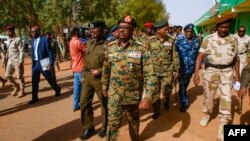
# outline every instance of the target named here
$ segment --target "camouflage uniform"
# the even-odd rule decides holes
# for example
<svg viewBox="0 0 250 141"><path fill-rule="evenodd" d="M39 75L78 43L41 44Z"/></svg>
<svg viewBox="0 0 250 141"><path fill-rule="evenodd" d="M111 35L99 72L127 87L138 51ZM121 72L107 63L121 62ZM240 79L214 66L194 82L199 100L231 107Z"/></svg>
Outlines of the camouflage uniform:
<svg viewBox="0 0 250 141"><path fill-rule="evenodd" d="M247 88L250 82L250 64L247 65L247 67L246 65L242 71L242 75L240 81L241 87L246 88Z"/></svg>
<svg viewBox="0 0 250 141"><path fill-rule="evenodd" d="M246 35L242 37L241 37L237 34L235 34L236 39L237 37L238 45L238 54L240 61L240 67L239 71L240 75L243 69L247 64L247 55L248 51L250 48L250 37L247 35Z"/></svg>
<svg viewBox="0 0 250 141"><path fill-rule="evenodd" d="M12 37L14 38L10 38L7 40L8 56L8 60L7 64L5 77L7 78L14 87L15 88L12 94L13 95L15 95L17 91L21 88L21 92L24 92L24 76L23 78L24 72L24 64L23 66L24 60L24 46L20 38L18 37ZM17 77L19 79L20 83L20 88L14 79L13 76L14 71L16 71Z"/></svg>
<svg viewBox="0 0 250 141"><path fill-rule="evenodd" d="M216 31L215 33L210 35L205 38L201 46L199 52L204 53L206 58L205 70L203 72L203 78L204 98L204 102L203 113L210 115L213 109L214 99L217 89L220 97L219 111L219 115L221 122L219 126L218 136L222 137L223 133L223 125L227 124L231 117L231 105L232 87L234 72L232 67L234 58L237 54L238 46L236 38L234 38L232 34L224 38L219 38ZM207 63L218 66L221 65L230 66L223 69L219 69L214 67L210 67Z"/></svg>
<svg viewBox="0 0 250 141"><path fill-rule="evenodd" d="M106 41L104 40L97 41L93 39L94 40L88 40L86 45L87 47L87 51L85 55L84 62L84 67L83 71L84 75L84 80L82 86L82 90L80 102L81 114L82 124L84 129L87 129L93 127L93 114L92 103L95 91L98 97L98 98L101 105L102 128L106 130L107 122L107 100L102 94L102 86L101 79L102 69L104 58L104 52L106 48ZM97 69L99 75L95 77L90 75L90 71L93 69Z"/></svg>
<svg viewBox="0 0 250 141"><path fill-rule="evenodd" d="M155 89L156 77L154 71L150 54L147 50L147 47L140 42L133 39L130 39L125 47L120 46L119 41L114 41L110 43L105 53L105 59L103 67L103 73L102 78L103 86L103 90L108 91L108 118L107 141L114 141L118 140L119 129L121 125L122 117L124 111L128 119L129 125L129 131L131 140L135 141L139 141L139 103L142 98L146 98L151 99ZM144 85L145 87L142 95L143 87Z"/></svg>
<svg viewBox="0 0 250 141"><path fill-rule="evenodd" d="M160 92L162 92L164 97L164 103L165 105L164 107L167 111L169 107L170 96L172 92L172 89L173 71L178 70L178 66L179 62L178 56L174 46L174 39L172 38L167 38L163 40L158 39L156 36L152 36L154 37L151 37L149 49L152 55L152 58L156 74L158 79L157 88L154 95L153 96L153 112L157 114L159 114L160 110Z"/></svg>

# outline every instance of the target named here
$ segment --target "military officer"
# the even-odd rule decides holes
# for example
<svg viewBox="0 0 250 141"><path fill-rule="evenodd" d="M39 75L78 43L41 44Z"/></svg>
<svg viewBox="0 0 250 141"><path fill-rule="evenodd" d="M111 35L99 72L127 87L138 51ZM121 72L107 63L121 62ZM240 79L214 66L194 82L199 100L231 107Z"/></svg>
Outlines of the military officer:
<svg viewBox="0 0 250 141"><path fill-rule="evenodd" d="M130 16L126 16L118 21L119 27L119 39L114 42L110 43L105 53L105 59L103 67L103 73L102 77L103 87L103 95L108 96L108 118L107 141L114 141L118 140L119 128L120 128L123 115L124 111L126 115L129 123L129 130L130 136L132 141L139 141L139 109L145 110L149 108L151 104L152 95L153 95L155 88L156 79L150 54L147 49L147 46L140 42L133 39L133 35L134 29L137 25L135 20Z"/></svg>
<svg viewBox="0 0 250 141"><path fill-rule="evenodd" d="M107 42L105 38L104 32L105 24L103 21L94 21L89 24L90 30L91 28L91 33L92 39L87 41L86 45L87 49L84 59L84 67L83 71L84 75L84 80L82 86L82 91L80 101L81 115L82 125L84 130L80 138L84 140L89 138L94 134L95 130L93 124L93 113L92 104L94 93L96 93L98 97L101 106L102 128L99 134L100 137L104 137L106 135L107 119L107 98L105 98L102 94L102 85L101 81L102 69L104 58L104 50L105 52L107 45L106 47Z"/></svg>
<svg viewBox="0 0 250 141"><path fill-rule="evenodd" d="M25 95L24 86L24 76L23 78L24 72L24 46L20 37L17 37L15 33L15 27L11 25L7 27L5 29L9 38L8 38L7 42L8 54L8 59L5 76L8 81L10 81L10 82L14 88L13 92L11 94L12 96L16 96L19 98ZM18 85L14 79L13 76L14 71L16 71L17 77L18 78L20 82L20 86L18 86ZM18 96L17 94L18 92Z"/></svg>
<svg viewBox="0 0 250 141"><path fill-rule="evenodd" d="M208 122L210 118L210 115L213 109L215 93L217 91L220 97L219 112L220 122L218 130L218 134L217 138L223 141L223 135L224 131L223 130L223 126L227 124L230 119L231 121L231 114L232 90L234 75L233 66L235 70L235 80L239 82L239 59L237 56L238 46L237 39L233 35L229 34L229 30L231 21L230 20L222 21L218 20L217 27L217 32L214 33L206 37L203 41L197 59L196 58L195 72L193 80L194 84L198 84L200 80L199 74L199 70L203 57L206 57L205 68L203 71L203 76L204 100L204 104L203 108L204 116L201 120L200 123L201 126L207 126Z"/></svg>
<svg viewBox="0 0 250 141"><path fill-rule="evenodd" d="M240 67L239 72L241 75L241 73L243 69L247 64L247 54L250 48L250 38L247 34L246 36L246 27L244 26L240 26L237 33L235 35L236 39L237 37L238 45L238 53L240 61Z"/></svg>
<svg viewBox="0 0 250 141"><path fill-rule="evenodd" d="M178 74L178 67L179 61L177 53L174 46L174 40L169 36L168 35L169 26L168 21L164 20L163 20L156 25L156 36L152 37L151 37L149 48L150 52L151 52L155 70L158 79L157 88L155 93L153 97L153 114L152 119L157 119L160 113L160 93L162 92L163 94L164 108L167 112L168 108L169 110L170 96L172 92L172 83L173 77L176 78Z"/></svg>

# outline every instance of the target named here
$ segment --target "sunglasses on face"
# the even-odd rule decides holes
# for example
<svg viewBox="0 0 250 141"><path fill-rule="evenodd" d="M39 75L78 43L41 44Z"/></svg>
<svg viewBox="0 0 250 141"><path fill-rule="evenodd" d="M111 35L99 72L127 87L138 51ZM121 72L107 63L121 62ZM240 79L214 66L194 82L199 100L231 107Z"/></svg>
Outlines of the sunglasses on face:
<svg viewBox="0 0 250 141"><path fill-rule="evenodd" d="M245 33L247 31L243 30L239 30L238 32Z"/></svg>
<svg viewBox="0 0 250 141"><path fill-rule="evenodd" d="M192 30L185 30L186 33L192 33L194 31Z"/></svg>

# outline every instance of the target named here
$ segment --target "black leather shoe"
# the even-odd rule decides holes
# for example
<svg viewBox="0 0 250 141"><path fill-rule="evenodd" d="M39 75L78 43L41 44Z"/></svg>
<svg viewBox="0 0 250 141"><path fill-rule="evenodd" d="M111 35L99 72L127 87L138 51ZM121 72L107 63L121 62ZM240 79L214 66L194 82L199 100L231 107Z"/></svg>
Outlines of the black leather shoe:
<svg viewBox="0 0 250 141"><path fill-rule="evenodd" d="M74 108L74 112L78 111L79 109L80 111L80 107L76 107L78 108Z"/></svg>
<svg viewBox="0 0 250 141"><path fill-rule="evenodd" d="M106 129L102 129L99 133L98 135L101 139L102 138L106 136Z"/></svg>
<svg viewBox="0 0 250 141"><path fill-rule="evenodd" d="M81 140L86 140L90 138L90 137L94 135L95 131L94 127L86 129L85 129L81 135L81 137L80 135Z"/></svg>
<svg viewBox="0 0 250 141"><path fill-rule="evenodd" d="M186 112L189 106L190 105L183 105L185 106L181 106L180 111L182 112Z"/></svg>
<svg viewBox="0 0 250 141"><path fill-rule="evenodd" d="M152 118L153 119L155 120L159 117L160 113L153 113Z"/></svg>
<svg viewBox="0 0 250 141"><path fill-rule="evenodd" d="M169 110L169 102L165 101L164 102L164 110L167 111Z"/></svg>
<svg viewBox="0 0 250 141"><path fill-rule="evenodd" d="M61 95L61 88L55 93L55 97L57 97Z"/></svg>
<svg viewBox="0 0 250 141"><path fill-rule="evenodd" d="M27 103L31 105L39 101L39 99L32 99L32 100Z"/></svg>

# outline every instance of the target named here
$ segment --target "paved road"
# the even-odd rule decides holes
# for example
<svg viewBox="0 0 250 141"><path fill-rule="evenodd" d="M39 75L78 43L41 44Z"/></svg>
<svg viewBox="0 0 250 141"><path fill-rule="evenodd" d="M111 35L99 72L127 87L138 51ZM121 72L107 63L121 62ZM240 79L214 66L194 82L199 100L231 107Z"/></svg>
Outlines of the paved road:
<svg viewBox="0 0 250 141"><path fill-rule="evenodd" d="M31 66L30 59L26 57L25 62L26 97L18 98L10 96L12 89L9 82L4 88L0 88L0 141L71 141L69 140L79 141L79 136L82 130L80 119L80 111L73 112L72 107L72 99L73 81L72 73L70 69L70 63L66 62L60 63L61 71L57 71L58 84L63 88L61 97L54 97L54 92L46 81L41 75L40 90L39 95L40 101L32 106L26 103L31 99ZM179 106L174 103L174 93L171 99L171 104L170 111L164 112L162 107L161 114L158 120L151 120L152 111L141 112L141 121L140 132L141 140L156 141L216 141L217 129L219 121L217 116L218 114L218 99L214 100L216 101L214 113L208 126L204 128L199 125L200 118L202 117L202 112L201 112L203 100L203 91L201 86L195 87L191 83L188 91L191 105L186 114L179 112ZM239 114L237 98L234 93L233 100L233 104L232 108L233 112L233 124L245 123L250 124L249 98L244 98L243 110L241 116ZM94 112L95 116L95 127L99 132L101 125L100 106L95 96L93 106L95 110ZM126 119L125 117L120 132L119 141L128 141L129 139L128 128ZM101 139L96 135L89 140L94 141L105 141L105 138ZM3 70L0 68L0 75L3 76Z"/></svg>

